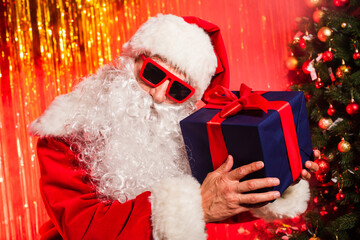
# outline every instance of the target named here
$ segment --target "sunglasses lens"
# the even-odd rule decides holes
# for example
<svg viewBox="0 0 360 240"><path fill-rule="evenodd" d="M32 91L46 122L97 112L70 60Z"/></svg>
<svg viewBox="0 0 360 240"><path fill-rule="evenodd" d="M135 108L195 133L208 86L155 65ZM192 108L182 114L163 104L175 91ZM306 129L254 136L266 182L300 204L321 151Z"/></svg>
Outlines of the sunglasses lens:
<svg viewBox="0 0 360 240"><path fill-rule="evenodd" d="M181 101L185 99L192 92L191 89L190 89L182 84L176 81L174 81L169 90L169 95L173 98L179 101Z"/></svg>
<svg viewBox="0 0 360 240"><path fill-rule="evenodd" d="M148 62L143 72L143 77L148 81L155 85L156 85L162 81L166 76L166 73L154 65L152 63Z"/></svg>

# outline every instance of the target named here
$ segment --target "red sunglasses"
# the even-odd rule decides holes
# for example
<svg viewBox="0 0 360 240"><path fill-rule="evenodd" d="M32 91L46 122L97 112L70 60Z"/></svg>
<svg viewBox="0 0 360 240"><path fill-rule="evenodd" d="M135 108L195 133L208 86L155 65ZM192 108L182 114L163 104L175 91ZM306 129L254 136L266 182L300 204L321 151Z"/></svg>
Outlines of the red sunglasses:
<svg viewBox="0 0 360 240"><path fill-rule="evenodd" d="M140 74L141 79L151 86L156 87L162 84L164 81L169 80L170 82L167 88L166 95L172 100L178 103L182 103L188 99L194 94L195 90L194 88L179 78L157 63L150 58L148 58L141 54L140 56L144 60Z"/></svg>

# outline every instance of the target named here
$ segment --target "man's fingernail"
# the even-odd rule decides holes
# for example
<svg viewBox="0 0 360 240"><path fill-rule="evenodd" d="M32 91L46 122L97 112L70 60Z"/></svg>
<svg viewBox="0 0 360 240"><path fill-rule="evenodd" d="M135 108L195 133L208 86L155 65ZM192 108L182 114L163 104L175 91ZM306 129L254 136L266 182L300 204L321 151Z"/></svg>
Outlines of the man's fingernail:
<svg viewBox="0 0 360 240"><path fill-rule="evenodd" d="M256 166L260 168L264 166L263 162L261 161L260 161L256 163Z"/></svg>
<svg viewBox="0 0 360 240"><path fill-rule="evenodd" d="M277 192L273 193L274 198L276 198L280 197L280 192Z"/></svg>
<svg viewBox="0 0 360 240"><path fill-rule="evenodd" d="M275 178L273 179L272 180L273 184L279 185L280 184L280 180L276 178Z"/></svg>

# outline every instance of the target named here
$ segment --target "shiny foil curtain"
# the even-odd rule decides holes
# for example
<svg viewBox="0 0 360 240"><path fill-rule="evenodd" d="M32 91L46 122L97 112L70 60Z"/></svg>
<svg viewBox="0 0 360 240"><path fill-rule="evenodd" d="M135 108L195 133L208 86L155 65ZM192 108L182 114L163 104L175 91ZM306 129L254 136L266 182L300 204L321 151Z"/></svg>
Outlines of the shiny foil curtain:
<svg viewBox="0 0 360 240"><path fill-rule="evenodd" d="M95 72L98 67L120 55L122 44L130 38L140 24L158 13L172 13L178 15L194 15L215 23L221 28L230 61L231 77L231 89L236 90L242 81L257 90L283 90L289 85L286 75L285 60L288 55L287 45L292 39L297 17L302 15L306 4L301 0L187 0L104 0L100 1L86 0L0 0L0 77L1 81L0 128L0 239L37 239L40 227L48 218L41 197L38 185L39 179L39 168L36 155L36 146L37 138L28 136L28 125L39 116L55 97L68 92L83 77Z"/></svg>

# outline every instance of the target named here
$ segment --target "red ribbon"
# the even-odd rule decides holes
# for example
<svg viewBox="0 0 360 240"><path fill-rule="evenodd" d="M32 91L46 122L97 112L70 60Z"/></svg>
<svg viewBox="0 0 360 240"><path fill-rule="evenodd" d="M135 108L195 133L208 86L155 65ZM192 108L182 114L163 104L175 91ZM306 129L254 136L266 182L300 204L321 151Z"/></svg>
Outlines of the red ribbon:
<svg viewBox="0 0 360 240"><path fill-rule="evenodd" d="M204 96L204 100L208 103L204 108L209 108L222 109L219 113L214 116L211 120L207 122L207 129L209 140L209 145L214 169L218 168L225 160L229 154L228 154L221 128L221 123L228 117L235 115L240 111L243 110L259 109L265 112L269 109L275 110L279 112L288 154L291 169L294 182L299 177L302 169L302 165L300 153L298 145L293 116L290 104L284 101L268 101L257 93L251 92L251 89L244 84L240 86L239 98L229 90L219 85L207 92Z"/></svg>
<svg viewBox="0 0 360 240"><path fill-rule="evenodd" d="M302 164L300 152L298 144L296 131L295 124L291 107L289 103L285 101L269 101L269 109L275 110L279 113L283 132L289 160L291 172L292 172L293 182L300 176L302 168Z"/></svg>
<svg viewBox="0 0 360 240"><path fill-rule="evenodd" d="M260 109L267 113L268 107L268 101L264 98L258 94L251 92L251 88L242 83L239 92L240 96L239 98L233 93L229 90L219 85L216 86L212 89L207 92L204 96L204 99L208 104L204 107L209 108L221 108L220 117L225 118L235 115L240 111L243 110Z"/></svg>

